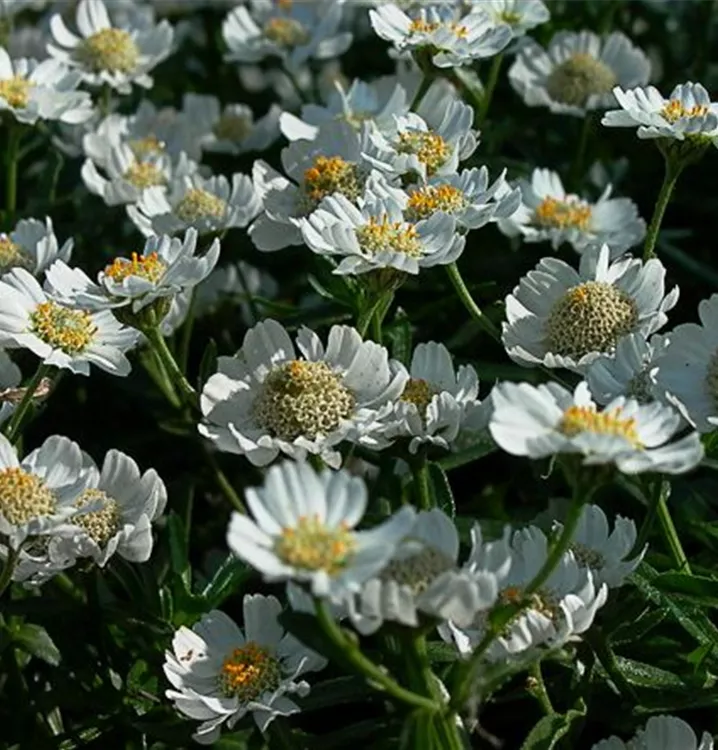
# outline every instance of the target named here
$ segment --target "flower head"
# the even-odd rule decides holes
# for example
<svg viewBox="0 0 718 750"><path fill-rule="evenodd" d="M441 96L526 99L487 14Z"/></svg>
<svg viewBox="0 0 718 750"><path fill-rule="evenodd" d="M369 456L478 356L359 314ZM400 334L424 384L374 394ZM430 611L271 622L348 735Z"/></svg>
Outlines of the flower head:
<svg viewBox="0 0 718 750"><path fill-rule="evenodd" d="M493 18L496 23L503 23L509 26L514 39L522 36L529 30L550 20L550 12L542 0L479 0L476 4L483 9Z"/></svg>
<svg viewBox="0 0 718 750"><path fill-rule="evenodd" d="M651 717L647 722L645 728L639 730L631 741L626 743L615 736L594 745L591 750L678 750L714 750L714 740L707 731L703 733L699 742L695 733L689 725L681 719L677 717L663 715Z"/></svg>
<svg viewBox="0 0 718 750"><path fill-rule="evenodd" d="M51 217L46 217L44 223L35 219L25 219L18 222L13 230L8 234L0 233L0 276L15 267L25 268L34 275L39 275L57 259L67 262L70 258L73 246L73 240L69 239L60 247L54 232Z"/></svg>

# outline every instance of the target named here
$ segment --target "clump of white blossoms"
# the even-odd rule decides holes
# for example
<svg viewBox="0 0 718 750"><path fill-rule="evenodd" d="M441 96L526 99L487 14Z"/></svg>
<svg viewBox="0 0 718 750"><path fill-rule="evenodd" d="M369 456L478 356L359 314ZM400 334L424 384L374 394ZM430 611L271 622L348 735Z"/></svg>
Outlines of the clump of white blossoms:
<svg viewBox="0 0 718 750"><path fill-rule="evenodd" d="M474 0L478 6L493 18L495 22L509 25L514 39L522 36L531 29L550 20L550 12L542 0Z"/></svg>
<svg viewBox="0 0 718 750"><path fill-rule="evenodd" d="M10 113L18 122L32 126L40 120L54 120L73 125L85 122L93 115L93 105L90 96L85 92L75 90L81 81L81 76L60 62L53 60L45 60L39 63L32 59L20 58L13 61L4 47L0 47L0 113Z"/></svg>
<svg viewBox="0 0 718 750"><path fill-rule="evenodd" d="M613 32L604 38L586 30L579 32L561 31L554 35L546 50L530 38L525 41L508 73L510 82L528 106L545 106L555 113L584 117L588 111L606 109L615 104L613 91L616 86L623 88L646 85L652 70L648 58L622 32Z"/></svg>
<svg viewBox="0 0 718 750"><path fill-rule="evenodd" d="M505 23L479 8L469 6L468 13L463 13L460 4L438 4L418 9L410 16L393 3L384 3L369 11L371 24L378 36L392 43L399 52L418 52L428 50L433 64L440 68L461 66L470 64L475 60L492 57L502 51L512 39L512 29Z"/></svg>
<svg viewBox="0 0 718 750"><path fill-rule="evenodd" d="M270 57L279 58L286 69L295 71L310 59L325 60L342 55L351 46L352 34L341 30L343 3L339 0L284 0L278 3L271 0L249 0L248 5L241 5L230 12L222 25L222 36L228 48L225 60L246 63L255 63Z"/></svg>
<svg viewBox="0 0 718 750"><path fill-rule="evenodd" d="M437 508L417 514L414 524L396 548L392 556L375 576L365 583L358 594L348 600L348 614L355 628L362 634L374 633L386 621L399 623L409 627L419 627L422 616L451 621L461 626L468 626L474 619L477 612L491 608L496 600L498 592L496 577L490 571L475 575L458 567L459 536L453 521Z"/></svg>
<svg viewBox="0 0 718 750"><path fill-rule="evenodd" d="M614 736L593 745L592 750L679 750L714 750L714 740L708 732L703 733L699 742L693 729L684 721L677 717L662 715L652 717L648 720L644 729L639 730L628 743Z"/></svg>
<svg viewBox="0 0 718 750"><path fill-rule="evenodd" d="M646 223L639 215L637 205L629 198L611 198L612 185L607 185L600 197L594 202L572 193L567 193L558 174L548 169L535 168L529 181L524 179L517 181L523 198L517 211L499 222L499 228L509 236L521 235L526 242L536 242L549 241L555 250L566 241L580 254L589 246L606 244L610 248L611 258L615 258L642 241L646 232Z"/></svg>
<svg viewBox="0 0 718 750"><path fill-rule="evenodd" d="M640 139L653 139L658 138L682 141L686 139L701 136L712 136L718 128L718 103L712 102L706 89L699 83L689 82L677 85L666 100L655 87L650 86L625 90L627 86L617 86L613 91L620 108L606 112L601 121L602 125L609 127L638 127L637 134Z"/></svg>
<svg viewBox="0 0 718 750"><path fill-rule="evenodd" d="M665 295L665 268L656 258L645 262L627 255L609 263L610 249L605 245L589 247L582 254L578 271L563 261L553 257L543 258L535 269L522 278L519 284L506 299L506 321L503 325L502 341L511 359L524 366L562 367L581 372L600 355L613 353L618 340L629 333L638 333L647 337L666 324L668 311L674 307L678 298L678 287Z"/></svg>
<svg viewBox="0 0 718 750"><path fill-rule="evenodd" d="M13 268L24 268L34 275L40 275L56 260L60 259L66 262L70 259L74 242L71 238L67 240L60 246L54 232L52 221L50 217L46 217L44 222L34 219L24 219L18 222L13 230L8 234L0 232L0 276Z"/></svg>
<svg viewBox="0 0 718 750"><path fill-rule="evenodd" d="M78 70L82 76L82 80L94 86L107 85L123 94L130 94L133 84L149 89L154 83L149 71L171 54L174 34L173 29L166 20L156 25L148 24L129 13L128 21L133 24L125 28L113 27L103 0L80 0L77 6L75 20L80 37L68 29L60 14L53 15L50 24L53 40L46 48L51 56Z"/></svg>
<svg viewBox="0 0 718 750"><path fill-rule="evenodd" d="M388 444L384 437L382 420L392 409L393 403L401 394L409 376L401 364L389 358L387 349L373 342L363 340L355 329L336 325L330 329L326 350L316 333L303 326L296 336L296 349L285 329L274 320L265 320L247 331L241 350L233 357L219 357L217 372L205 383L200 402L204 419L199 428L201 434L214 442L220 450L245 455L253 465L269 465L280 453L302 460L309 454L320 456L329 466L338 467L342 458L336 448L345 441L380 449Z"/></svg>
<svg viewBox="0 0 718 750"><path fill-rule="evenodd" d="M218 740L224 723L230 731L248 713L263 733L276 717L293 715L301 709L288 695L305 697L310 691L310 685L299 677L305 673L322 669L326 664L326 660L303 645L283 629L278 620L283 607L274 596L248 595L243 598L243 630L221 611L213 610L203 616L191 629L183 626L176 631L172 643L172 649L165 652L164 672L172 687L165 692L166 697L173 700L178 711L191 718L202 722L193 735L195 741L206 746Z"/></svg>
<svg viewBox="0 0 718 750"><path fill-rule="evenodd" d="M669 406L656 402L640 405L636 400L618 397L600 410L592 400L586 383L581 381L573 393L555 383L548 383L537 387L526 383L503 382L494 387L491 396L493 408L489 424L492 437L501 448L513 455L541 458L562 453L581 454L585 465L614 464L622 473L663 472L677 475L695 468L702 459L704 452L698 433L694 432L676 440L672 440L681 427L681 416Z"/></svg>
<svg viewBox="0 0 718 750"><path fill-rule="evenodd" d="M125 353L137 344L138 332L121 324L110 311L85 308L70 296L61 302L48 295L30 273L22 268L15 268L3 276L0 282L0 345L10 348L24 348L30 350L46 364L88 376L92 364L114 375L127 376L132 368Z"/></svg>
<svg viewBox="0 0 718 750"><path fill-rule="evenodd" d="M507 626L504 632L496 638L486 652L486 659L493 661L505 660L535 647L554 648L574 639L590 627L597 611L607 600L607 587L596 583L590 570L579 565L572 551L566 552L543 585L537 590L526 595L526 590L544 565L549 552L548 538L539 528L531 527L514 532L505 556L506 563L498 567L496 559L497 551L490 548L482 540L480 531L477 526L472 534L472 551L467 566L469 570L484 570L491 560L497 571L498 599L499 604L518 604L528 598L528 605ZM447 640L452 640L460 654L469 654L485 635L488 624L487 612L478 612L471 625L461 627L451 621L440 626L440 633Z"/></svg>
<svg viewBox="0 0 718 750"><path fill-rule="evenodd" d="M147 237L159 234L177 234L191 228L196 229L200 234L217 233L236 227L245 227L262 209L261 201L249 177L243 174L235 173L229 181L223 174L204 178L199 173L185 174L172 177L166 190L159 187L151 187L142 193L135 204L127 208L128 215L140 231Z"/></svg>
<svg viewBox="0 0 718 750"><path fill-rule="evenodd" d="M227 534L227 543L232 553L261 572L267 581L298 581L308 585L313 595L341 603L349 596L359 592L363 584L375 575L387 564L398 544L413 526L415 515L413 508L406 506L379 525L359 532L356 528L367 509L368 495L364 480L343 470L315 472L308 463L286 461L268 469L263 487L246 490L245 497L251 516L233 512Z"/></svg>

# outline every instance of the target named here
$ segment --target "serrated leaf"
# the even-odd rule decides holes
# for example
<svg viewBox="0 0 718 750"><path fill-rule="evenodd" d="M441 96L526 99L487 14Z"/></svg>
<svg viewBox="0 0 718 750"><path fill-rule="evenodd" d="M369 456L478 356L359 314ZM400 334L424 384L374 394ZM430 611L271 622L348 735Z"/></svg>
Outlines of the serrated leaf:
<svg viewBox="0 0 718 750"><path fill-rule="evenodd" d="M655 689L668 689L687 688L691 685L673 673L648 664L620 656L616 656L618 667L628 682L639 687Z"/></svg>
<svg viewBox="0 0 718 750"><path fill-rule="evenodd" d="M455 518L456 508L451 486L444 470L437 463L430 463L428 468L430 481L430 491L433 497L433 502L434 506L439 508L451 518Z"/></svg>
<svg viewBox="0 0 718 750"><path fill-rule="evenodd" d="M652 583L655 587L667 594L674 594L694 600L696 604L711 607L718 607L718 580L707 577L674 573L664 573L657 576Z"/></svg>
<svg viewBox="0 0 718 750"><path fill-rule="evenodd" d="M521 750L553 750L561 739L567 736L575 723L582 720L585 715L585 706L582 705L579 709L572 709L564 714L551 714L544 717L535 725L521 746Z"/></svg>
<svg viewBox="0 0 718 750"><path fill-rule="evenodd" d="M36 624L26 623L13 632L13 642L27 653L44 661L53 666L58 666L61 660L61 654L44 627Z"/></svg>

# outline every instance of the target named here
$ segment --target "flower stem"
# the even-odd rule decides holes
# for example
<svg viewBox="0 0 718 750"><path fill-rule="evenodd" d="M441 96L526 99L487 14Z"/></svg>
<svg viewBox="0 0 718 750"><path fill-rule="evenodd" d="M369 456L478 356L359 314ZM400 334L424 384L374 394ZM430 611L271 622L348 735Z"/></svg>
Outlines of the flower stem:
<svg viewBox="0 0 718 750"><path fill-rule="evenodd" d="M483 313L472 297L461 275L456 263L452 263L445 266L448 275L460 299L473 319L477 321L484 331L488 333L494 340L499 341L501 340L500 332L496 327Z"/></svg>
<svg viewBox="0 0 718 750"><path fill-rule="evenodd" d="M367 306L363 308L361 308L357 317L356 328L361 337L364 339L377 311L382 303L383 296L379 295L370 301L372 302Z"/></svg>
<svg viewBox="0 0 718 750"><path fill-rule="evenodd" d="M416 112L433 81L433 76L424 73L414 97L411 103L410 111Z"/></svg>
<svg viewBox="0 0 718 750"><path fill-rule="evenodd" d="M387 292L380 297L379 304L375 307L371 322L372 334L372 339L377 343L382 344L383 332L382 326L385 317L392 304L394 296L394 292Z"/></svg>
<svg viewBox="0 0 718 750"><path fill-rule="evenodd" d="M0 573L0 597L2 596L12 581L12 578L19 556L21 550L8 547L7 556L5 559L3 567Z"/></svg>
<svg viewBox="0 0 718 750"><path fill-rule="evenodd" d="M196 287L191 293L190 302L182 329L179 348L179 366L182 372L186 374L188 365L190 344L194 325L196 306Z"/></svg>
<svg viewBox="0 0 718 750"><path fill-rule="evenodd" d="M301 87L297 78L294 73L283 67L283 71L292 86L300 101L300 103L305 104L310 103L310 98Z"/></svg>
<svg viewBox="0 0 718 750"><path fill-rule="evenodd" d="M429 510L433 507L433 503L430 488L429 463L424 452L422 450L412 466L415 488L417 492L418 505L421 510Z"/></svg>
<svg viewBox="0 0 718 750"><path fill-rule="evenodd" d="M26 387L22 399L12 415L5 430L5 436L11 442L15 442L31 403L34 395L41 382L47 375L50 370L50 366L42 363L38 367L30 382Z"/></svg>
<svg viewBox="0 0 718 750"><path fill-rule="evenodd" d="M543 677L541 667L541 662L537 661L529 668L530 676L535 684L529 691L538 701L547 715L551 715L556 713L547 690Z"/></svg>
<svg viewBox="0 0 718 750"><path fill-rule="evenodd" d="M144 332L152 348L168 374L170 379L178 388L185 400L192 401L196 400L196 391L187 380L168 347L163 335L158 325L147 327Z"/></svg>
<svg viewBox="0 0 718 750"><path fill-rule="evenodd" d="M684 551L676 528L669 511L667 501L670 494L670 483L665 479L661 481L660 486L656 500L656 513L663 537L669 548L676 567L682 572L692 576L692 572L687 557Z"/></svg>
<svg viewBox="0 0 718 750"><path fill-rule="evenodd" d="M498 80L500 71L504 57L503 52L494 56L492 60L491 65L485 86L477 117L477 126L481 126L485 120L491 103Z"/></svg>
<svg viewBox="0 0 718 750"><path fill-rule="evenodd" d="M22 138L22 129L16 125L10 125L8 132L8 138L7 149L5 153L5 186L6 190L5 201L5 207L9 218L16 213L17 199L17 179L19 156L19 149Z"/></svg>
<svg viewBox="0 0 718 750"><path fill-rule="evenodd" d="M205 445L204 450L207 461L213 473L216 484L230 502L239 513L246 515L247 511L245 505L227 477L220 467L215 457Z"/></svg>
<svg viewBox="0 0 718 750"><path fill-rule="evenodd" d="M595 625L581 636L589 644L599 662L605 671L614 683L619 692L627 699L637 703L638 701L634 689L621 672L615 655L605 635L599 626Z"/></svg>
<svg viewBox="0 0 718 750"><path fill-rule="evenodd" d="M576 154L571 167L569 178L569 186L577 191L579 187L584 165L589 137L592 128L593 120L591 114L587 113L583 121L581 128Z"/></svg>
<svg viewBox="0 0 718 750"><path fill-rule="evenodd" d="M673 160L668 157L664 157L665 163L664 179L654 207L652 218L646 234L643 251L643 258L644 262L655 256L655 247L662 222L667 206L670 200L678 179L683 168L675 164Z"/></svg>

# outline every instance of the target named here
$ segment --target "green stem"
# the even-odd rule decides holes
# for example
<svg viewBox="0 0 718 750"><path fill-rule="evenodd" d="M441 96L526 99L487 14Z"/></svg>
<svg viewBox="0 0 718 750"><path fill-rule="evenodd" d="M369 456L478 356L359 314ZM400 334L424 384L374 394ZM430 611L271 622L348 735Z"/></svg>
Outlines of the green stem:
<svg viewBox="0 0 718 750"><path fill-rule="evenodd" d="M661 481L656 504L656 513L663 537L669 548L676 567L682 572L692 575L692 572L687 557L684 551L676 528L669 511L667 501L670 494L670 483L665 479Z"/></svg>
<svg viewBox="0 0 718 750"><path fill-rule="evenodd" d="M10 125L8 133L8 139L7 150L5 154L5 166L6 210L9 216L15 215L17 204L17 180L19 156L19 149L23 134L21 128L16 125Z"/></svg>
<svg viewBox="0 0 718 750"><path fill-rule="evenodd" d="M155 325L149 327L143 331L155 353L165 369L170 379L178 388L185 400L192 401L196 400L196 391L187 380L168 347L159 327Z"/></svg>
<svg viewBox="0 0 718 750"><path fill-rule="evenodd" d="M421 450L414 463L413 468L414 481L418 502L419 508L423 510L429 510L433 507L433 503L430 488L429 463L424 452Z"/></svg>
<svg viewBox="0 0 718 750"><path fill-rule="evenodd" d="M349 638L333 618L324 602L315 598L315 607L318 624L330 642L341 651L346 662L358 673L364 676L370 684L400 702L415 708L425 709L433 713L441 710L441 706L431 699L406 689L394 680L389 674L363 654L355 641Z"/></svg>
<svg viewBox="0 0 718 750"><path fill-rule="evenodd" d="M189 358L189 352L195 317L196 303L196 286L192 291L189 305L183 326L181 336L179 350L179 367L183 373L187 373L188 362Z"/></svg>
<svg viewBox="0 0 718 750"><path fill-rule="evenodd" d="M216 484L230 502L239 513L246 515L247 511L245 505L227 477L220 467L215 457L205 445L204 450L207 461L212 470Z"/></svg>
<svg viewBox="0 0 718 750"><path fill-rule="evenodd" d="M163 364L154 349L150 348L146 351L146 356L141 356L141 361L145 369L148 374L167 400L175 409L179 409L182 405L166 370Z"/></svg>
<svg viewBox="0 0 718 750"><path fill-rule="evenodd" d="M109 85L105 84L102 89L99 107L101 113L105 118L111 113L112 107L112 90Z"/></svg>
<svg viewBox="0 0 718 750"><path fill-rule="evenodd" d="M578 192L582 175L590 133L592 128L593 120L591 115L587 112L582 124L576 154L573 161L569 177L569 185Z"/></svg>
<svg viewBox="0 0 718 750"><path fill-rule="evenodd" d="M372 339L377 343L381 344L383 336L382 330L383 322L389 309L390 309L394 296L394 292L387 292L380 297L380 300L374 311L371 322L372 332Z"/></svg>
<svg viewBox="0 0 718 750"><path fill-rule="evenodd" d="M530 668L529 673L535 684L530 690L531 693L538 701L547 715L555 714L555 710L550 699L543 677L541 667L541 662L537 660Z"/></svg>
<svg viewBox="0 0 718 750"><path fill-rule="evenodd" d="M360 310L360 311L357 317L356 328L361 337L365 338L370 325L382 301L383 297L379 295L372 300L370 305Z"/></svg>
<svg viewBox="0 0 718 750"><path fill-rule="evenodd" d="M239 281L246 299L250 315L249 325L252 326L257 322L258 322L261 316L254 296L251 292L241 263L237 265Z"/></svg>
<svg viewBox="0 0 718 750"><path fill-rule="evenodd" d="M482 328L486 332L495 340L500 342L501 336L497 327L486 317L473 299L461 275L456 263L452 263L445 266L448 275L460 299L471 316Z"/></svg>
<svg viewBox="0 0 718 750"><path fill-rule="evenodd" d="M15 442L23 424L25 417L32 402L34 394L44 377L46 377L50 370L50 366L42 363L38 367L30 382L26 387L22 399L13 413L5 430L5 435L10 442Z"/></svg>
<svg viewBox="0 0 718 750"><path fill-rule="evenodd" d="M310 99L309 97L299 84L299 82L295 75L291 71L286 68L283 68L283 71L290 82L301 103L306 104L310 103Z"/></svg>
<svg viewBox="0 0 718 750"><path fill-rule="evenodd" d="M416 112L433 81L433 76L425 73L422 78L411 104L410 109L412 112Z"/></svg>
<svg viewBox="0 0 718 750"><path fill-rule="evenodd" d="M646 234L643 251L643 258L644 262L655 256L655 247L664 215L683 167L677 165L668 157L664 157L665 163L664 179L654 207L652 218Z"/></svg>
<svg viewBox="0 0 718 750"><path fill-rule="evenodd" d="M7 556L4 563L2 571L0 574L0 597L2 596L12 581L12 578L19 556L21 550L8 547Z"/></svg>
<svg viewBox="0 0 718 750"><path fill-rule="evenodd" d="M491 65L485 86L477 118L477 126L481 126L485 120L491 103L498 80L500 71L504 57L504 53L498 53L492 60Z"/></svg>

